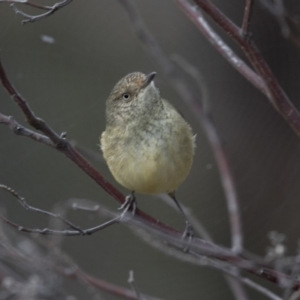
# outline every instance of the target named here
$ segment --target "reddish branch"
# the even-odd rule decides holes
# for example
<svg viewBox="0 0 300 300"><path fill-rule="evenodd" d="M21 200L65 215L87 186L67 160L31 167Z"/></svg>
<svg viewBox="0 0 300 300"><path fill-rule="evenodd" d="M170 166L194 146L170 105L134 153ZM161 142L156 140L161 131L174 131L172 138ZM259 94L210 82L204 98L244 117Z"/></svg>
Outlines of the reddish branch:
<svg viewBox="0 0 300 300"><path fill-rule="evenodd" d="M90 275L79 269L77 269L73 272L69 272L64 269L66 268L58 268L59 272L65 276L72 279L76 279L82 281L82 282L100 290L111 294L117 296L121 297L125 299L136 300L141 299L137 297L135 292L117 285L111 283ZM148 295L146 295L142 294L141 296L148 300L161 300L161 299Z"/></svg>
<svg viewBox="0 0 300 300"><path fill-rule="evenodd" d="M17 135L24 136L32 139L36 141L47 145L51 147L54 147L54 145L50 139L46 136L31 130L21 125L11 116L7 116L0 113L0 124L4 124L9 126L10 129Z"/></svg>
<svg viewBox="0 0 300 300"><path fill-rule="evenodd" d="M244 14L241 30L241 34L244 38L245 37L248 35L249 31L250 24L252 12L253 4L253 0L246 0L246 4Z"/></svg>
<svg viewBox="0 0 300 300"><path fill-rule="evenodd" d="M256 87L260 86L259 80L263 81L266 90L266 94L268 98L277 111L279 112L294 131L300 136L300 114L283 90L253 41L248 34L241 34L241 30L228 18L209 0L193 0L199 8L200 8L210 17L236 42L247 57L259 76L259 77L252 76L251 79L247 76L243 76L252 83ZM183 0L176 0L178 5L197 26L197 28L201 28L201 31L211 36L215 34L212 29L207 27L203 20L200 13L196 11L196 8L187 1ZM230 47L223 48L217 43L212 43L222 55L233 65L229 58L231 57L225 53ZM244 29L249 29L245 25ZM249 17L245 17L246 21ZM235 68L239 69L236 65Z"/></svg>
<svg viewBox="0 0 300 300"><path fill-rule="evenodd" d="M260 76L255 73L223 40L212 28L205 19L201 11L190 5L186 5L185 1L178 0L177 3L187 16L193 21L196 26L201 32L223 57L244 77L249 81L258 89L263 93L266 94L267 90L263 81Z"/></svg>

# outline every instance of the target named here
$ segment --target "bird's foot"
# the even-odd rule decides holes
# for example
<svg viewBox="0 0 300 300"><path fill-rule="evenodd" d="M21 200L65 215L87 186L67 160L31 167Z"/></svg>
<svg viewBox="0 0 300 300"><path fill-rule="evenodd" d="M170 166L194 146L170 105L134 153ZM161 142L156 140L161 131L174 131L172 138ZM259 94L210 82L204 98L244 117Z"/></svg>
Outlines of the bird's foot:
<svg viewBox="0 0 300 300"><path fill-rule="evenodd" d="M185 253L189 252L190 248L190 244L191 244L193 239L195 235L194 233L194 229L192 225L188 222L186 222L186 226L183 234L182 237L183 240L187 240L187 243L183 249L183 250Z"/></svg>
<svg viewBox="0 0 300 300"><path fill-rule="evenodd" d="M122 214L120 216L120 220L122 220L129 209L130 210L131 210L132 215L134 216L136 211L137 206L136 201L136 199L133 191L130 195L126 196L125 202L117 209L119 210L123 210Z"/></svg>

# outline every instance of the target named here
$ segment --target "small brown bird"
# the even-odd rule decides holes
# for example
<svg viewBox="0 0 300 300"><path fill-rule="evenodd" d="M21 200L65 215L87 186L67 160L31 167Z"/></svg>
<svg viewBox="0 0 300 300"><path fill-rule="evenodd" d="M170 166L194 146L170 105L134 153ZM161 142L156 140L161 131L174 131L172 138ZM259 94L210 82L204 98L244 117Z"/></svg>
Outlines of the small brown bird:
<svg viewBox="0 0 300 300"><path fill-rule="evenodd" d="M175 197L175 192L179 186L186 178L192 165L195 146L195 139L190 126L170 103L160 97L159 91L155 86L153 80L156 74L155 72L146 75L142 73L136 72L127 75L118 82L113 89L106 103L106 128L101 137L101 147L104 157L113 176L123 186L132 191L131 195L127 197L126 204L121 207L135 207L135 201L134 192L145 194L154 194L167 193L173 199L186 220L186 228L185 235L193 236L192 228L183 210Z"/></svg>

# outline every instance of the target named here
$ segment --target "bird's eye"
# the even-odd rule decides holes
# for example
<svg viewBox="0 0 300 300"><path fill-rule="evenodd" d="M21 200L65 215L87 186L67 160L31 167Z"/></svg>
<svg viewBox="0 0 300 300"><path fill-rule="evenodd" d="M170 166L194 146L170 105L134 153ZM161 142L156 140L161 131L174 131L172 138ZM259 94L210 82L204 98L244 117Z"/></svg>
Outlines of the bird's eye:
<svg viewBox="0 0 300 300"><path fill-rule="evenodd" d="M131 96L129 93L124 93L122 96L123 100L128 101L130 100Z"/></svg>

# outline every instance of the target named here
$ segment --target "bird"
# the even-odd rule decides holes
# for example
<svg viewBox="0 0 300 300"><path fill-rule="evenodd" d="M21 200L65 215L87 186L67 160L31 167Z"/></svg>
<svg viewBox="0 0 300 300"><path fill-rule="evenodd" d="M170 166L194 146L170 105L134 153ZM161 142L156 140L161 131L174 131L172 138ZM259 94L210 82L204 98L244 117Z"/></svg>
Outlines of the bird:
<svg viewBox="0 0 300 300"><path fill-rule="evenodd" d="M117 82L106 101L106 127L100 138L101 149L110 171L117 182L132 192L121 207L125 212L131 207L134 213L136 206L135 193L154 195L165 193L169 195L174 201L179 210L184 216L186 224L184 236L194 236L193 228L175 195L176 191L186 178L190 171L193 161L195 150L195 137L191 127L179 112L166 100L161 98L159 90L155 85L154 80L156 71L147 75L140 72L134 72L127 75Z"/></svg>

